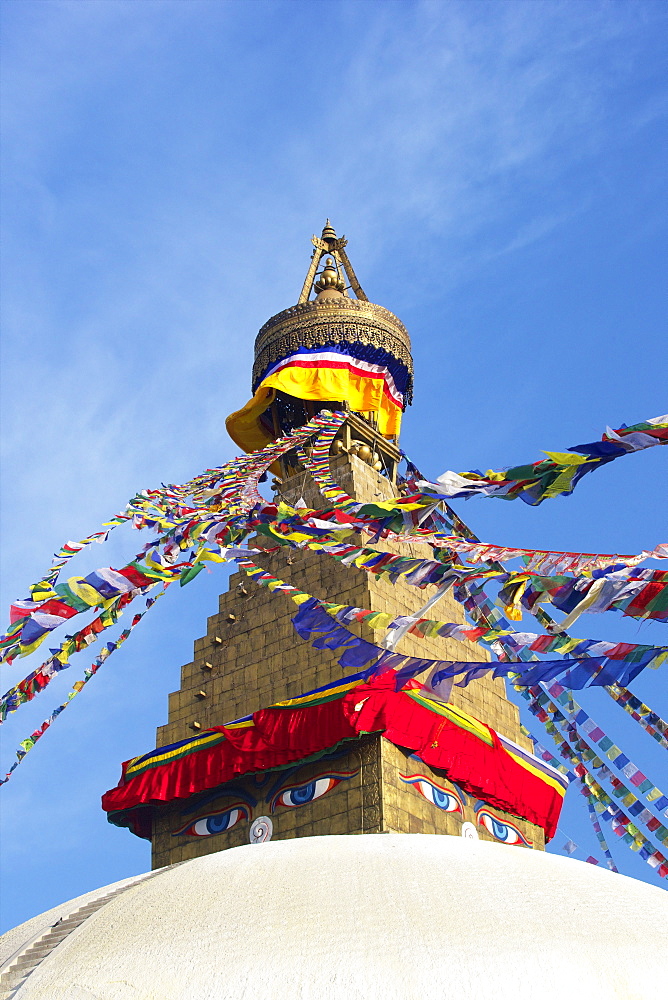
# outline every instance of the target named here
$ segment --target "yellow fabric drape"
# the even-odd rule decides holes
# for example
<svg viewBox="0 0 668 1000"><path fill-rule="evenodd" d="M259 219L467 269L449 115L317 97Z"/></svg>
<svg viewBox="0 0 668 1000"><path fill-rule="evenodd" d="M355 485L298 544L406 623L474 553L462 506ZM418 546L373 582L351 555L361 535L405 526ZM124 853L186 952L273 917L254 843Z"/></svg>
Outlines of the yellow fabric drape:
<svg viewBox="0 0 668 1000"><path fill-rule="evenodd" d="M304 368L297 365L291 365L269 376L260 383L253 397L241 409L231 413L225 422L227 432L235 443L246 452L257 451L271 443L274 439L260 423L260 417L275 399L277 389L297 398L325 402L344 399L356 413L376 413L378 421L378 429L383 436L390 438L398 435L401 424L401 408L391 401L383 390L384 380L379 377L368 377L351 372L344 368L332 368L322 365L315 368Z"/></svg>
<svg viewBox="0 0 668 1000"><path fill-rule="evenodd" d="M343 368L334 368L322 364L315 368L294 365L286 367L265 379L261 386L269 386L300 399L318 401L345 400L354 412L377 412L379 429L382 435L388 437L398 436L402 413L401 408L391 401L384 391L384 379L355 373Z"/></svg>
<svg viewBox="0 0 668 1000"><path fill-rule="evenodd" d="M402 409L390 400L384 390L384 379L380 377L364 376L350 371L345 368L333 368L322 364L317 367L288 366L263 380L252 398L244 407L228 416L226 420L226 428L233 441L247 453L266 447L273 439L259 421L262 414L273 401L278 390L298 399L327 402L339 400L347 402L354 412L377 413L378 429L383 436L390 438L399 435Z"/></svg>
<svg viewBox="0 0 668 1000"><path fill-rule="evenodd" d="M256 391L254 395L241 409L230 414L226 419L226 428L229 435L234 442L247 453L261 449L272 443L274 439L263 427L259 420L262 414L275 398L275 390L268 388L261 384Z"/></svg>

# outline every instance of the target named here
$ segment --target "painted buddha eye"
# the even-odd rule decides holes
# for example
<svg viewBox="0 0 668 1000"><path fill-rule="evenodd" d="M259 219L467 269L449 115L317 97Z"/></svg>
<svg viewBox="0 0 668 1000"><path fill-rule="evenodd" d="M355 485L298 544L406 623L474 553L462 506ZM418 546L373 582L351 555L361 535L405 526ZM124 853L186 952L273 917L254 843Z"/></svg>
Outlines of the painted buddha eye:
<svg viewBox="0 0 668 1000"><path fill-rule="evenodd" d="M498 818L485 808L480 808L477 814L477 821L481 825L496 839L506 844L532 846L530 841L527 840L516 826L509 822Z"/></svg>
<svg viewBox="0 0 668 1000"><path fill-rule="evenodd" d="M214 813L189 822L186 826L174 832L174 836L180 835L185 836L207 837L228 831L243 819L249 819L249 814L245 805L238 804L223 811Z"/></svg>
<svg viewBox="0 0 668 1000"><path fill-rule="evenodd" d="M271 809L272 813L279 805L294 808L310 803L326 794L342 781L351 778L357 771L323 774L306 783L282 789L271 801Z"/></svg>
<svg viewBox="0 0 668 1000"><path fill-rule="evenodd" d="M441 787L435 784L424 775L417 774L415 775L400 775L401 780L413 786L427 800L438 808L446 812L462 812L463 806L462 802L458 795L452 791Z"/></svg>

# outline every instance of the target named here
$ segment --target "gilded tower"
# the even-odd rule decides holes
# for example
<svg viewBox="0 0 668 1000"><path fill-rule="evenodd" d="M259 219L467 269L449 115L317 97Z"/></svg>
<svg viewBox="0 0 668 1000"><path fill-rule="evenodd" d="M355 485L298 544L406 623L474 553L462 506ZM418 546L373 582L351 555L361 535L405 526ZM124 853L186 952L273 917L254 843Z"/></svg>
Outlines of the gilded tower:
<svg viewBox="0 0 668 1000"><path fill-rule="evenodd" d="M314 252L298 303L270 318L257 335L252 379L253 399L226 422L231 436L246 451L257 449L303 423L324 408L344 410L350 415L330 449L331 477L359 503L398 497L399 432L402 413L411 399L413 375L410 338L403 324L387 309L369 302L348 259L345 239L337 237L328 220L321 237L313 237ZM273 839L330 834L391 833L471 833L486 839L503 839L488 822L477 824L475 803L410 753L379 735L368 735L331 759L327 778L320 759L291 769L289 786L274 772L255 775L188 800L172 802L153 809L152 838L154 868L249 842L249 820L270 813ZM296 606L286 597L257 586L242 573L235 573L220 598L218 612L209 619L206 634L195 642L193 660L181 668L181 689L169 695L168 722L158 729L158 747L179 743L205 731L341 679L345 675L334 653L317 649L297 636L292 624ZM420 589L335 562L314 551L284 549L257 557L264 570L323 600L398 615L416 615L436 588ZM528 743L520 732L518 710L506 697L504 682L487 675L450 694L450 705L465 718L479 719L526 751ZM295 453L289 453L273 467L276 498L296 506L323 507L323 496ZM486 650L472 643L440 638L421 639L405 634L396 649L407 655L443 660L489 660ZM543 848L542 828L496 809L496 821L511 831L510 841ZM433 614L442 621L464 622L461 606L448 594L440 599ZM352 631L380 645L385 633L357 624ZM400 549L403 555L431 556L428 546L413 543ZM375 547L398 552L397 543L380 541Z"/></svg>

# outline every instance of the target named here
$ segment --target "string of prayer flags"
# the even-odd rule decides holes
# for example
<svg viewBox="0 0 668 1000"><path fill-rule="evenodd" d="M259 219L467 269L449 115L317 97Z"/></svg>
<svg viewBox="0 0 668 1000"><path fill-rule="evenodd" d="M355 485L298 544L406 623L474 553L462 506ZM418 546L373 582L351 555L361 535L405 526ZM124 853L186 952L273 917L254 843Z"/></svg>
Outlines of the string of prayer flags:
<svg viewBox="0 0 668 1000"><path fill-rule="evenodd" d="M573 577L561 575L545 576L517 573L506 574L487 572L480 578L497 578L503 585L498 597L508 616L515 620L521 620L523 609L532 613L538 603L550 602L567 616L558 624L561 631L568 629L582 613L600 613L610 610L619 610L626 616L638 619L668 620L668 571L632 568L609 571L596 571L589 577L585 575ZM476 578L469 573L469 579Z"/></svg>
<svg viewBox="0 0 668 1000"><path fill-rule="evenodd" d="M129 627L123 630L116 641L106 643L90 667L84 671L84 678L75 682L65 701L57 707L31 735L20 742L19 747L16 752L16 759L3 779L0 779L0 786L6 783L27 754L43 736L57 718L69 705L96 673L109 656L124 644L132 632L143 618L146 613L165 592L167 584L163 590L154 597L148 598L146 602L145 610L134 616Z"/></svg>
<svg viewBox="0 0 668 1000"><path fill-rule="evenodd" d="M626 814L615 805L599 784L592 777L585 769L583 776L586 789L590 793L589 800L597 814L611 824L614 833L628 846L653 868L660 877L664 878L668 876L668 861L660 851L654 848Z"/></svg>
<svg viewBox="0 0 668 1000"><path fill-rule="evenodd" d="M545 710L538 703L534 693L536 689L526 688L517 688L522 697L528 701L530 710L545 726L547 731L559 748L564 758L570 762L583 785L583 791L588 797L588 801L596 799L595 807L604 813L604 818L614 823L613 828L616 834L624 837L626 843L639 852L641 857L662 877L668 876L668 861L659 851L654 849L635 826L631 832L626 828L632 825L628 817L615 807L610 798L592 777L584 766L580 757L576 756L569 745L561 739L559 732ZM498 611L492 607L482 593L470 590L467 596L467 609L475 621L485 619L487 624L501 624L505 622ZM525 649L514 650L511 637L504 636L499 638L499 650L504 649L506 654L512 656L516 653L519 660L533 655ZM556 763L550 754L541 747L541 758Z"/></svg>
<svg viewBox="0 0 668 1000"><path fill-rule="evenodd" d="M591 823L608 867L613 873L618 873L618 869L615 864L610 851L601 827L592 801L590 796L586 796L587 800L587 807Z"/></svg>
<svg viewBox="0 0 668 1000"><path fill-rule="evenodd" d="M664 749L668 749L668 723L666 722L626 688L616 684L605 688L616 703L621 707L653 737Z"/></svg>
<svg viewBox="0 0 668 1000"><path fill-rule="evenodd" d="M97 570L85 577L72 577L64 584L57 584L54 589L54 596L30 608L27 602L21 602L24 606L18 610L23 617L18 617L0 642L0 660L11 662L17 656L24 656L34 651L53 630L70 618L82 612L107 605L122 595L151 588L156 579L168 579L178 574L178 567L168 567L159 573L155 567L150 568L145 565L140 569L135 561L117 571L110 568Z"/></svg>
<svg viewBox="0 0 668 1000"><path fill-rule="evenodd" d="M530 505L537 506L546 499L562 495L570 495L583 476L622 456L654 446L668 443L668 415L663 415L629 426L624 425L616 430L607 428L600 441L571 447L565 452L545 452L547 459L526 465L522 465L499 471L489 470L485 473L475 470L459 474L449 471L438 477L434 483L418 482L418 486L434 489L441 495L450 499L489 496L510 500L518 497Z"/></svg>
<svg viewBox="0 0 668 1000"><path fill-rule="evenodd" d="M606 691L620 707L630 715L651 736L665 749L668 749L668 724L656 713L646 705L627 688L616 683L605 687ZM541 608L536 608L536 616L544 626L549 627L554 624ZM612 655L611 651L607 650L607 655Z"/></svg>
<svg viewBox="0 0 668 1000"><path fill-rule="evenodd" d="M570 745L563 739L559 729L550 719L548 713L538 705L535 697L529 689L520 689L520 695L525 699L532 714L542 722L564 758L570 761L577 775L593 800L596 811L604 819L611 822L613 831L651 867L655 870L659 877L664 878L668 875L668 861L662 853L654 848L641 832L615 804L599 783L594 779Z"/></svg>
<svg viewBox="0 0 668 1000"><path fill-rule="evenodd" d="M568 615L559 625L562 630L568 628L583 612L598 613L609 610L621 610L625 616L641 619L668 620L668 572L633 568L624 568L603 576L545 576L523 572L509 573L493 568L477 571L472 568L456 567L434 560L410 558L348 543L308 540L278 532L269 524L259 531L285 544L300 548L304 547L329 554L345 565L351 565L374 574L386 573L393 582L401 578L407 583L423 588L431 584L440 585L451 579L453 586L477 580L496 580L504 585L499 597L511 618L520 620L524 609L532 613L536 603L549 601Z"/></svg>
<svg viewBox="0 0 668 1000"><path fill-rule="evenodd" d="M542 575L568 573L583 574L602 569L635 566L648 559L668 559L668 543L660 543L652 549L632 555L571 552L517 548L473 541L450 535L432 533L420 535L420 539L437 548L446 548L464 556L468 562L475 563L496 561L502 563L518 558L525 560L525 571ZM398 535L395 540L415 541L415 535Z"/></svg>
<svg viewBox="0 0 668 1000"><path fill-rule="evenodd" d="M299 458L303 465L312 476L326 500L344 509L358 506L357 501L339 487L333 480L330 474L329 463L329 454L332 442L339 428L332 428L320 435L311 448L310 456L302 446L298 451Z"/></svg>
<svg viewBox="0 0 668 1000"><path fill-rule="evenodd" d="M93 542L103 544L108 538L110 531L131 519L131 515L126 512L121 512L102 524L103 530L94 533L76 542L68 541L54 554L51 567L40 582L30 587L31 594L39 594L44 588L48 588L54 584L58 577L62 568L76 555Z"/></svg>
<svg viewBox="0 0 668 1000"><path fill-rule="evenodd" d="M566 776L569 783L576 780L576 777L567 765L555 758L553 754L543 746L537 738L521 724L520 729L523 734L532 741L534 752L536 755Z"/></svg>
<svg viewBox="0 0 668 1000"><path fill-rule="evenodd" d="M285 453L303 444L316 434L333 427L339 428L348 417L343 413L324 410L305 425L274 441L261 450L237 457L215 470L210 470L181 487L173 488L181 498L192 497L198 503L207 502L214 506L224 501L228 512L232 514L246 513L256 502L264 502L257 491L257 484L264 473Z"/></svg>
<svg viewBox="0 0 668 1000"><path fill-rule="evenodd" d="M415 529L406 535L389 533L388 537L398 541L412 541L416 535L436 549L446 548L465 556L469 562L496 562L501 563L517 558L522 558L528 571L534 573L585 573L611 567L634 566L648 558L668 558L668 543L661 543L652 549L633 555L574 552L520 548L484 543L474 535L465 523L451 509L443 500L439 505L447 510L455 535L427 529L418 529L417 522L411 526ZM407 478L402 481L416 491L418 482L425 482L424 478L402 450L403 456L407 464Z"/></svg>
<svg viewBox="0 0 668 1000"><path fill-rule="evenodd" d="M91 622L72 636L67 636L59 648L52 651L52 656L4 694L0 700L0 722L4 722L7 715L17 710L20 705L32 700L36 695L45 689L56 674L69 667L69 660L72 655L94 642L102 632L113 625L123 613L125 606L142 593L148 592L149 588L131 591L118 597L98 616Z"/></svg>
<svg viewBox="0 0 668 1000"><path fill-rule="evenodd" d="M620 798L633 815L633 830L629 830L628 826L632 821L622 814L627 832L641 834L634 823L641 823L662 844L668 844L668 830L640 801L637 796L633 793L614 776L600 758L587 745L581 738L574 723L569 720L544 694L536 696L528 689L539 708L547 718L542 719L548 732L561 730L566 734L568 753L572 760L577 760L576 773L585 780L589 772L584 762L586 761L599 771L599 775L612 783L614 797ZM605 804L615 806L612 800L605 792ZM614 808L610 812L611 817L617 816ZM596 793L598 798L602 801L603 789L600 794Z"/></svg>
<svg viewBox="0 0 668 1000"><path fill-rule="evenodd" d="M565 717L582 731L589 741L597 746L601 751L647 801L651 803L655 809L664 811L668 817L668 797L648 779L646 775L637 767L607 735L603 730L575 700L570 690L565 690L559 682L546 687L549 695L562 707ZM635 808L639 798L612 776L611 780L616 782L616 795L625 796L625 805ZM668 829L665 837L668 838Z"/></svg>
<svg viewBox="0 0 668 1000"><path fill-rule="evenodd" d="M328 554L344 565L358 568L374 574L385 573L393 583L402 578L406 582L422 589L431 584L443 584L447 575L454 583L459 581L461 575L436 560L412 558L379 551L371 548L353 545L343 542L335 543L314 541L296 542L294 547L300 548L305 547ZM282 538L269 533L271 537Z"/></svg>
<svg viewBox="0 0 668 1000"><path fill-rule="evenodd" d="M590 657L578 659L564 657L563 659L536 661L530 665L518 669L518 663L504 663L474 662L443 664L438 671L438 679L442 680L451 677L458 677L457 686L466 687L471 681L491 672L493 678L513 676L514 683L519 686L534 686L540 683L558 679L570 688L577 690L592 686L606 686L618 680L623 684L637 676L654 657L654 653L647 653L645 661L637 662L630 666L604 657Z"/></svg>
<svg viewBox="0 0 668 1000"><path fill-rule="evenodd" d="M580 640L562 635L543 635L506 629L475 627L438 621L374 612L352 607L343 607L322 602L322 606L329 611L341 622L365 622L373 628L400 628L408 624L407 634L422 638L445 637L484 643L491 646L502 636L511 636L515 647L525 647L530 650L542 653L556 652L576 659L587 656L603 656L608 659L623 661L627 665L633 665L657 667L668 658L668 647L658 647L636 644L615 643L598 640Z"/></svg>
<svg viewBox="0 0 668 1000"><path fill-rule="evenodd" d="M263 456L261 468L257 468L244 487L241 496L243 505L248 509L256 503L264 503L263 499L259 493L257 487L259 480L264 473L280 456L293 449L300 446L317 432L326 437L331 434L332 438L346 419L346 415L342 413L334 413L325 410L301 428L258 453L253 453Z"/></svg>

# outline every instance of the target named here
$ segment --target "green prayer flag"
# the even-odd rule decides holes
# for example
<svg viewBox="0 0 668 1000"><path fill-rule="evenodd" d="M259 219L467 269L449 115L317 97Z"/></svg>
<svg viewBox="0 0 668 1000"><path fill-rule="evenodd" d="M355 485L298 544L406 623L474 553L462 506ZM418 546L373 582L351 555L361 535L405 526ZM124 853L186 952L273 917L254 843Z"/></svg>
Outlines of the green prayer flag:
<svg viewBox="0 0 668 1000"><path fill-rule="evenodd" d="M193 580L205 567L205 563L200 562L189 568L180 576L180 586L182 587Z"/></svg>

